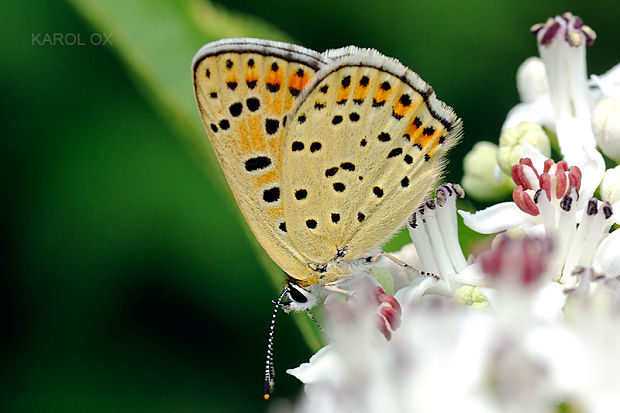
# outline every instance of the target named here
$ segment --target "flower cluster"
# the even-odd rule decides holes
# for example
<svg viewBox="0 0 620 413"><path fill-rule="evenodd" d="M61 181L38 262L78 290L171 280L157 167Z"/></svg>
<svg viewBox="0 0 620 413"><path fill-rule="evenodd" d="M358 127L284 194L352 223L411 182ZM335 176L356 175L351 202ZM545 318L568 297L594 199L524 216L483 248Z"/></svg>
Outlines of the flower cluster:
<svg viewBox="0 0 620 413"><path fill-rule="evenodd" d="M300 412L407 412L419 411L534 412L573 411L598 413L616 411L620 405L620 245L620 231L613 230L620 222L620 165L605 170L605 162L620 161L620 64L604 75L587 78L585 49L596 40L596 33L576 16L566 13L531 27L538 43L540 56L527 59L517 71L517 85L522 102L509 111L498 145L488 142L479 143L466 158L463 185L468 195L481 200L498 200L512 192L512 199L473 213L458 210L466 226L482 234L489 234L489 247L467 258L459 245L457 199L466 195L458 184L442 184L409 219L407 225L412 242L391 256L380 259L368 273L360 275L355 296L342 300L327 298L325 308L330 342L307 362L289 372L305 384L305 396L294 409ZM562 154L559 162L551 159L553 153Z"/></svg>

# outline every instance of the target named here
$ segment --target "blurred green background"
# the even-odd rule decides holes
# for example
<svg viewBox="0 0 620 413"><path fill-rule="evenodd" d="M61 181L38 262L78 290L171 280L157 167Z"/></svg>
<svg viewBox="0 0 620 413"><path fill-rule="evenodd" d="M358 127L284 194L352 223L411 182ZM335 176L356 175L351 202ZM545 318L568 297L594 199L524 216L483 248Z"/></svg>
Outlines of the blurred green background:
<svg viewBox="0 0 620 413"><path fill-rule="evenodd" d="M2 175L5 192L0 316L3 321L3 411L31 412L212 412L263 411L270 405L261 399L265 345L272 300L277 294L273 268L255 246L212 161L192 95L190 64L194 52L206 42L222 37L251 36L286 39L321 51L350 44L373 47L413 68L464 118L466 135L462 145L452 153L448 180L461 181L461 158L477 140L496 140L505 115L518 98L514 79L517 67L526 57L536 54L535 40L527 33L530 25L570 9L598 32L599 39L588 52L589 73L602 73L618 62L620 47L617 24L620 8L615 1L394 1L235 1L109 0L37 1L3 2L0 45L0 109L6 129L2 136ZM313 332L301 333L294 317L280 316L276 340L277 398L295 398L302 386L283 372L310 357ZM36 33L79 33L86 46L42 45L32 41ZM111 45L88 45L92 33L110 34Z"/></svg>

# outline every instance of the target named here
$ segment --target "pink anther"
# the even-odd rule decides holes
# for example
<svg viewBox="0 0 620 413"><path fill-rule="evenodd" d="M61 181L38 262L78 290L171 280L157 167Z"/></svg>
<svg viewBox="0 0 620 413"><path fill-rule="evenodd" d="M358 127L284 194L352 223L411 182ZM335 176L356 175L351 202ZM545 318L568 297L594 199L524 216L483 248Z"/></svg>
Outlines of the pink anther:
<svg viewBox="0 0 620 413"><path fill-rule="evenodd" d="M514 201L518 208L527 213L533 216L539 216L540 212L537 206L534 202L531 196L526 192L524 190L522 186L517 186L513 191L512 196Z"/></svg>

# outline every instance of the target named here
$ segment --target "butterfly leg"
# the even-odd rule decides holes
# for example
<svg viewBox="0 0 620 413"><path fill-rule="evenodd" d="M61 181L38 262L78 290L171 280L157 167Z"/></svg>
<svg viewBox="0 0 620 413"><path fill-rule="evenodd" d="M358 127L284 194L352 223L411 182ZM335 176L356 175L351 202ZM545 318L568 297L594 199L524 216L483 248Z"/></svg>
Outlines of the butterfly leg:
<svg viewBox="0 0 620 413"><path fill-rule="evenodd" d="M333 292L341 294L348 297L352 297L353 296L353 292L340 288L330 284L326 284L325 287L325 289L331 292Z"/></svg>
<svg viewBox="0 0 620 413"><path fill-rule="evenodd" d="M314 316L309 309L305 311L307 313L306 314L315 325L318 329L325 337L329 338L329 336L327 333L319 323L317 319Z"/></svg>
<svg viewBox="0 0 620 413"><path fill-rule="evenodd" d="M380 258L385 257L407 270L414 272L423 276L432 277L439 281L440 277L438 275L420 270L412 266L401 260L395 256L389 253L383 251L371 258L370 257L370 262L377 262Z"/></svg>

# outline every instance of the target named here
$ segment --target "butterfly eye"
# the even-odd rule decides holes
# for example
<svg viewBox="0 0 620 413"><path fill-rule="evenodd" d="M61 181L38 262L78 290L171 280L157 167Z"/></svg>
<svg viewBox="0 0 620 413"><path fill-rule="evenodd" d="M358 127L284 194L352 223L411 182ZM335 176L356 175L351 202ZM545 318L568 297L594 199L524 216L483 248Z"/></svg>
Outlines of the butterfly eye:
<svg viewBox="0 0 620 413"><path fill-rule="evenodd" d="M289 288L289 295L291 299L292 300L298 303L306 303L308 300L307 296L298 289L300 287L298 287L291 285L291 288Z"/></svg>

